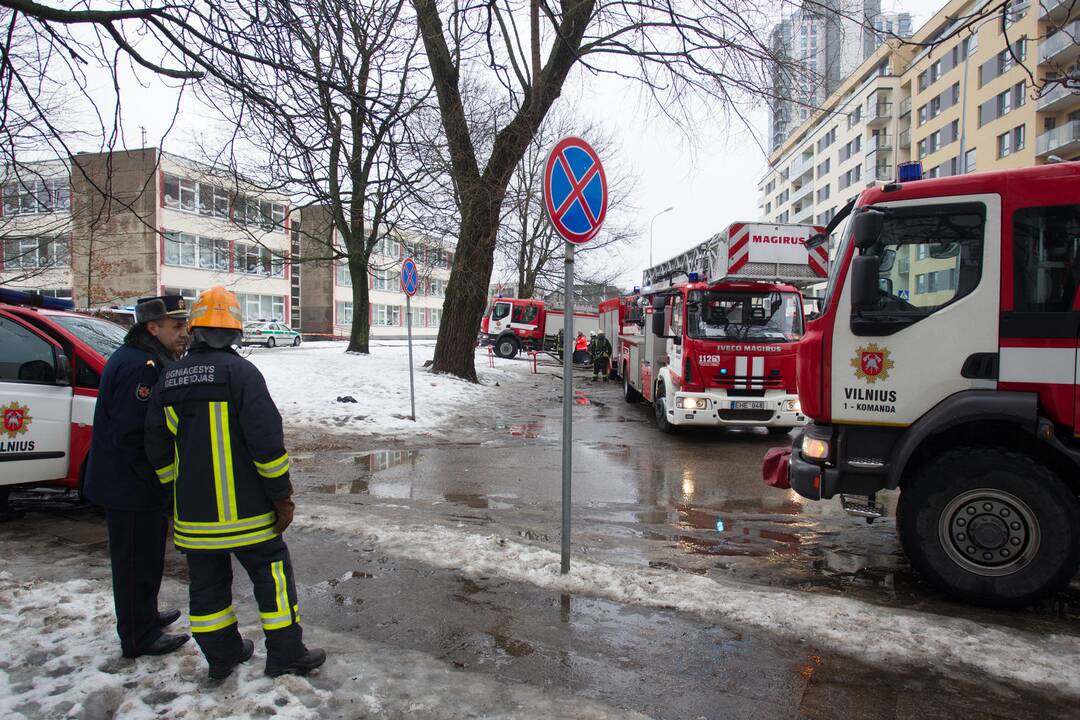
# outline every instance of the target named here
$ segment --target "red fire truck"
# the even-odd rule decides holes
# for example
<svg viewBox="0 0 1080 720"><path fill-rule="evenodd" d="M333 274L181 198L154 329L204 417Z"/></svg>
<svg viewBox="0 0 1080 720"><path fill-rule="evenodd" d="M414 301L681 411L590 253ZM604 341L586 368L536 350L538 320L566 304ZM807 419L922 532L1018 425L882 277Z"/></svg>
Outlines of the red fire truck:
<svg viewBox="0 0 1080 720"><path fill-rule="evenodd" d="M481 346L493 345L497 355L504 358L512 358L522 351L534 350L556 352L558 334L564 329L564 310L555 308L547 308L543 300L508 298L495 298L482 320L480 338ZM598 328L598 314L593 312L574 311L574 332L582 331L587 335Z"/></svg>
<svg viewBox="0 0 1080 720"><path fill-rule="evenodd" d="M610 300L603 305L605 334L617 330L616 367L623 380L626 401L651 401L659 430L669 432L682 425L731 426L764 426L772 432L785 433L806 422L796 394L795 346L803 331L803 300L798 286L822 282L827 275L827 254L823 247L808 252L804 241L822 229L806 225L773 225L737 223L689 251L645 271L643 286L635 296Z"/></svg>
<svg viewBox="0 0 1080 720"><path fill-rule="evenodd" d="M964 601L995 606L1021 606L1066 585L1080 567L1080 237L1080 162L1067 162L1031 168L922 180L897 182L863 191L837 233L838 245L821 316L810 322L798 349L799 401L812 423L796 435L790 452L766 457L766 481L816 501L839 496L846 511L871 519L883 514L877 491L899 488L898 527L901 542L914 567L944 591Z"/></svg>
<svg viewBox="0 0 1080 720"><path fill-rule="evenodd" d="M123 341L125 330L112 322L69 311L72 302L24 292L0 289L0 472L0 517L6 514L10 488L17 485L57 485L74 489L80 487L84 462L89 449L99 380L107 358Z"/></svg>

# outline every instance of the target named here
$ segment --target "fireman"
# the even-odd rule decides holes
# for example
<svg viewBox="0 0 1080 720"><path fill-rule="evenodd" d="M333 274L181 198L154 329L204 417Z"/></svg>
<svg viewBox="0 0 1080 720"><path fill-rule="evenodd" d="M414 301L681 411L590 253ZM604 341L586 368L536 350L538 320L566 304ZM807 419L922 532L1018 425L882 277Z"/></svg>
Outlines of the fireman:
<svg viewBox="0 0 1080 720"><path fill-rule="evenodd" d="M597 334L596 338L593 344L593 380L596 381L602 372L604 382L609 380L609 367L612 351L612 347L610 343L606 338L602 329Z"/></svg>
<svg viewBox="0 0 1080 720"><path fill-rule="evenodd" d="M237 665L251 658L255 645L240 636L232 603L232 555L236 556L250 577L261 618L267 653L265 673L273 677L288 673L305 674L323 664L326 652L303 645L292 562L282 534L293 519L294 506L281 419L259 371L231 347L240 341L242 325L239 302L234 294L218 286L205 291L192 306L189 324L195 338L187 356L164 373L154 389L146 421L147 452L161 483L174 485L174 543L186 556L189 569L190 625L195 638L208 661L211 680L227 678Z"/></svg>
<svg viewBox="0 0 1080 720"><path fill-rule="evenodd" d="M191 638L185 634L163 634L162 629L180 618L180 610L158 611L158 596L163 574L168 520L166 510L168 497L157 481L145 448L143 430L151 391L163 369L172 364L184 351L187 341L187 312L184 299L175 295L139 299L135 309L136 323L124 338L124 344L109 357L99 383L99 393L95 409L92 442L85 473L83 493L90 502L105 508L117 628L123 656L161 655L175 651Z"/></svg>
<svg viewBox="0 0 1080 720"><path fill-rule="evenodd" d="M589 350L589 342L586 338L583 332L579 331L575 340L575 350L573 358L573 362L576 364L583 364L587 362Z"/></svg>

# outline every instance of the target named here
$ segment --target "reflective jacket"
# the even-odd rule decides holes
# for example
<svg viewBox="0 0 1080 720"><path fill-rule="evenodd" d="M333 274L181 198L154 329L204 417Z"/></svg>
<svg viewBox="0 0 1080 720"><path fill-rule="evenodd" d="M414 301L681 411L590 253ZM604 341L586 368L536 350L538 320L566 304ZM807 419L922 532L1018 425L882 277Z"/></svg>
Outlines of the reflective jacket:
<svg viewBox="0 0 1080 720"><path fill-rule="evenodd" d="M219 350L197 343L185 357L163 373L153 391L146 419L146 451L161 484L174 483L174 540L177 547L188 552L220 552L265 542L279 536L272 530L276 518L272 500L290 495L289 458L284 448L282 421L257 368L231 350Z"/></svg>

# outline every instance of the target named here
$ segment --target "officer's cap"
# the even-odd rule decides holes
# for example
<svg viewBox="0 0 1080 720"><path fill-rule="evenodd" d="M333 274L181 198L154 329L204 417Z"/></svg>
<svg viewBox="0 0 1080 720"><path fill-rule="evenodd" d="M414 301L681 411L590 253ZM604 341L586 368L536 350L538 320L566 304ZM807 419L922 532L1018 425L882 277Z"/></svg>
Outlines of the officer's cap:
<svg viewBox="0 0 1080 720"><path fill-rule="evenodd" d="M187 304L183 297L178 295L166 295L154 297L139 298L135 308L136 323L143 323L154 320L162 320L168 318L172 318L180 320L187 320L188 316Z"/></svg>

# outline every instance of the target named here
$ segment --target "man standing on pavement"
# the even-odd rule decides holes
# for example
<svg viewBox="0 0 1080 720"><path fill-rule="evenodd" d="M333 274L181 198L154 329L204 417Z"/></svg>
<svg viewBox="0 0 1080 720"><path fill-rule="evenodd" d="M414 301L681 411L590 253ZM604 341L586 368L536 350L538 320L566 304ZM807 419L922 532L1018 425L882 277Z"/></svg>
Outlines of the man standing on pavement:
<svg viewBox="0 0 1080 720"><path fill-rule="evenodd" d="M143 431L150 393L161 372L183 354L187 340L187 313L184 300L179 295L140 299L135 308L136 323L126 335L124 344L109 357L99 384L91 446L84 482L84 494L89 501L106 509L116 619L123 657L134 658L143 655L162 655L176 650L190 639L187 634L175 635L163 634L162 629L179 619L179 609L159 612L157 602L164 569L168 496L157 479L146 452Z"/></svg>
<svg viewBox="0 0 1080 720"><path fill-rule="evenodd" d="M259 371L231 347L240 341L242 327L240 305L235 295L219 286L205 291L193 305L189 324L195 339L186 357L163 374L154 390L146 420L146 440L149 457L162 484L174 483L174 543L187 557L189 572L190 620L193 633L208 662L210 679L221 680L253 655L253 641L241 639L232 602L232 555L236 556L250 577L260 612L267 653L265 673L274 677L287 673L304 674L324 664L326 652L303 645L296 588L289 551L281 535L292 521L294 506L281 419Z"/></svg>
<svg viewBox="0 0 1080 720"><path fill-rule="evenodd" d="M598 380L602 372L604 382L608 381L610 373L610 360L612 352L612 346L605 336L603 330L599 330L593 344L593 381Z"/></svg>

